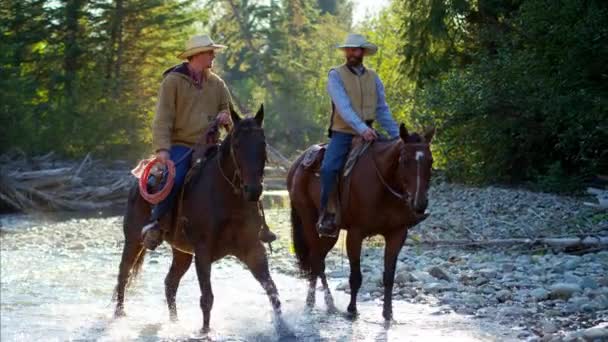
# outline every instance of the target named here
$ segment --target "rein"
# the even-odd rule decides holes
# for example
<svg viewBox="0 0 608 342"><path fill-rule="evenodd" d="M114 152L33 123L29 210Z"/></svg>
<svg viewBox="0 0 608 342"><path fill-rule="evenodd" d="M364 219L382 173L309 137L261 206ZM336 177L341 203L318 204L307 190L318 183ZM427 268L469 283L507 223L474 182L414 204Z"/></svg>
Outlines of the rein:
<svg viewBox="0 0 608 342"><path fill-rule="evenodd" d="M216 158L219 170L224 179L229 183L232 188L235 195L240 194L240 188L235 184L240 178L240 171L234 152L231 141L229 145L230 155L235 169L233 174L232 181L228 178L223 169L221 163L221 154L222 156L221 150L218 154L217 158Z"/></svg>
<svg viewBox="0 0 608 342"><path fill-rule="evenodd" d="M406 202L408 198L408 197L407 193L400 193L391 187L386 181L380 172L377 163L373 150L371 151L370 152L374 167L377 175L381 182L388 191L397 198L402 201ZM426 146L429 144L420 143L416 143L414 144L410 144L408 145L417 146ZM401 155L399 158L399 163L401 160Z"/></svg>

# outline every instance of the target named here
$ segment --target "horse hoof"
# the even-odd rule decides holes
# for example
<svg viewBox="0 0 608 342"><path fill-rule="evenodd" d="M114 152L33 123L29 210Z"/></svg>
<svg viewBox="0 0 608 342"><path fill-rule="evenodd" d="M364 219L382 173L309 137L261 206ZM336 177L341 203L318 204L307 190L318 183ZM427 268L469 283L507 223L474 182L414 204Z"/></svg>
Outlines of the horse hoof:
<svg viewBox="0 0 608 342"><path fill-rule="evenodd" d="M178 322L178 316L175 314L171 314L170 317L170 322L174 323Z"/></svg>
<svg viewBox="0 0 608 342"><path fill-rule="evenodd" d="M390 322L393 318L392 312L383 312L383 316L385 320L385 321Z"/></svg>
<svg viewBox="0 0 608 342"><path fill-rule="evenodd" d="M125 317L126 315L126 313L124 309L117 309L114 314L114 318L118 318Z"/></svg>

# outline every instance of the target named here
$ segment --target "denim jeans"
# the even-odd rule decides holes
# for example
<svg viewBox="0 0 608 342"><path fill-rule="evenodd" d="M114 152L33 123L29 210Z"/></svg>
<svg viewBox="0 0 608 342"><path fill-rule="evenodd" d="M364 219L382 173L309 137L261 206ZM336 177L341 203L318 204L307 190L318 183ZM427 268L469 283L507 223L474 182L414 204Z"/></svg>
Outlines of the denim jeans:
<svg viewBox="0 0 608 342"><path fill-rule="evenodd" d="M186 175L190 167L191 161L191 156L189 156L180 161L186 153L187 154L190 150L189 146L175 145L170 148L170 158L175 164L175 173L174 184L168 196L158 204L153 207L151 218L152 221L158 220L172 208L174 201L182 186L185 180Z"/></svg>
<svg viewBox="0 0 608 342"><path fill-rule="evenodd" d="M321 208L327 208L327 204L331 193L336 184L339 175L346 161L354 135L334 131L324 156L320 171L321 175Z"/></svg>

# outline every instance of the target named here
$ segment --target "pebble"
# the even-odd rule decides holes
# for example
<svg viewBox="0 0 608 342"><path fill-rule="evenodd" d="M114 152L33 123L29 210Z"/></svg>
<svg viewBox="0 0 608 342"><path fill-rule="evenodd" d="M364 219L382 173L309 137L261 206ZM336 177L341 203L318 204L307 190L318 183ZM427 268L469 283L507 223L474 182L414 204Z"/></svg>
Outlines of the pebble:
<svg viewBox="0 0 608 342"><path fill-rule="evenodd" d="M556 283L550 287L551 292L550 297L554 299L560 298L563 299L568 299L574 294L582 291L581 287L577 284L567 283Z"/></svg>
<svg viewBox="0 0 608 342"><path fill-rule="evenodd" d="M446 271L442 268L437 266L433 266L427 270L428 274L429 274L434 277L441 280L451 281L451 278Z"/></svg>
<svg viewBox="0 0 608 342"><path fill-rule="evenodd" d="M512 298L512 294L511 291L507 290L501 290L497 292L496 293L496 298L499 302L503 303Z"/></svg>

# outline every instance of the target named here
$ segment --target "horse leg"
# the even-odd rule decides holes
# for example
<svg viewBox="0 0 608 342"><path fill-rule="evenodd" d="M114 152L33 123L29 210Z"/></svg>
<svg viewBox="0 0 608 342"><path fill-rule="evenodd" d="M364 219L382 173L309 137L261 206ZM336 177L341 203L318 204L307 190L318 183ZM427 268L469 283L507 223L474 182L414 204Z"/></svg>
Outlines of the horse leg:
<svg viewBox="0 0 608 342"><path fill-rule="evenodd" d="M176 295L180 280L189 268L192 262L193 256L190 254L184 253L174 248L172 249L173 257L170 269L165 279L165 293L171 321L177 321Z"/></svg>
<svg viewBox="0 0 608 342"><path fill-rule="evenodd" d="M306 304L310 309L314 308L316 300L316 290L317 278L318 278L317 274L312 274L312 272L309 276L309 285L306 300Z"/></svg>
<svg viewBox="0 0 608 342"><path fill-rule="evenodd" d="M214 298L212 290L210 276L211 278L211 257L208 245L200 244L195 249L195 263L200 289L201 290L200 305L203 315L203 324L202 333L209 333L210 319L210 314L213 304Z"/></svg>
<svg viewBox="0 0 608 342"><path fill-rule="evenodd" d="M394 282L394 278L397 259L400 251L407 236L407 229L395 230L392 234L385 236L385 245L384 268L383 280L384 286L384 294L383 317L388 321L392 319L392 293Z"/></svg>
<svg viewBox="0 0 608 342"><path fill-rule="evenodd" d="M281 316L281 304L276 286L270 274L269 269L268 262L265 250L261 243L257 242L257 245L252 248L244 257L238 257L247 265L255 279L259 282L266 293L274 310L273 322L278 333L281 338L286 338L295 339L295 336L287 324L286 324Z"/></svg>
<svg viewBox="0 0 608 342"><path fill-rule="evenodd" d="M268 262L265 250L261 243L257 242L255 246L243 257L239 258L247 266L254 277L261 285L268 297L275 313L279 315L281 314L281 304L276 286L270 274Z"/></svg>
<svg viewBox="0 0 608 342"><path fill-rule="evenodd" d="M337 308L335 306L334 300L330 290L325 272L325 261L326 257L329 252L333 247L337 241L337 237L335 238L327 238L321 239L321 264L320 275L321 281L324 291L326 307L329 312L333 313L337 312Z"/></svg>
<svg viewBox="0 0 608 342"><path fill-rule="evenodd" d="M124 308L124 302L125 290L131 278L136 276L143 262L145 251L141 242L137 242L125 241L120 264L117 284L115 290L114 296L117 302L114 315L116 317L121 317L126 315Z"/></svg>
<svg viewBox="0 0 608 342"><path fill-rule="evenodd" d="M357 312L356 304L357 294L360 288L362 282L362 278L360 266L360 258L362 243L362 237L352 229L351 229L347 235L347 250L350 266L350 273L349 282L351 293L351 298L347 310L351 315L355 316Z"/></svg>

